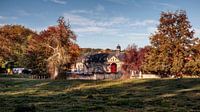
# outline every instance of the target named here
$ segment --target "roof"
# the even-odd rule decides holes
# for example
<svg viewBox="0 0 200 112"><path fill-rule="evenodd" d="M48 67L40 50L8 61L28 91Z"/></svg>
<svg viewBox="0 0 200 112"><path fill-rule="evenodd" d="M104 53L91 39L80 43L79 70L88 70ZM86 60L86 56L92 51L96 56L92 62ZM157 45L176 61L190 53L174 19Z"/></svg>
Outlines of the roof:
<svg viewBox="0 0 200 112"><path fill-rule="evenodd" d="M121 61L125 60L124 59L124 53L121 53L117 55L115 54L117 53L114 52L110 53L99 53L87 55L79 57L76 62L83 62L83 60L87 61L88 62L100 63L104 63L108 61L107 60L113 57L113 56L120 60Z"/></svg>
<svg viewBox="0 0 200 112"><path fill-rule="evenodd" d="M114 56L120 60L121 61L125 60L124 59L124 53L119 53L121 54L116 55L116 53L110 53L108 57L108 59L112 58Z"/></svg>
<svg viewBox="0 0 200 112"><path fill-rule="evenodd" d="M98 53L100 54L95 54L87 56L86 60L90 62L101 63L103 63L107 61L107 57L110 55L107 53Z"/></svg>
<svg viewBox="0 0 200 112"><path fill-rule="evenodd" d="M116 48L117 49L121 50L121 46L118 44Z"/></svg>

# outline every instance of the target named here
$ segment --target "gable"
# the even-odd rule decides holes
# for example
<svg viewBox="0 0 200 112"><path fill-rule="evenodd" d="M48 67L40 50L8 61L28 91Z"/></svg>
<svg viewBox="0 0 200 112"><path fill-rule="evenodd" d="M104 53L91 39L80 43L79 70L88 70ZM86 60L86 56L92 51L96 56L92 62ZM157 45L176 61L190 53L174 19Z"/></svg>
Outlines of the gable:
<svg viewBox="0 0 200 112"><path fill-rule="evenodd" d="M108 58L108 62L119 62L120 60L115 56L111 56L113 57Z"/></svg>

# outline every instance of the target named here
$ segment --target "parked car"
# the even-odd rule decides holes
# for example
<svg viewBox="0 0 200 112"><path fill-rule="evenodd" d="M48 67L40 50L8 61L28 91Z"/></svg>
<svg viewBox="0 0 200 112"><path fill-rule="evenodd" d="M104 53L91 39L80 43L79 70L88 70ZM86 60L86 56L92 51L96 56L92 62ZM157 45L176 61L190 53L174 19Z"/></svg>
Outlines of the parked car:
<svg viewBox="0 0 200 112"><path fill-rule="evenodd" d="M21 72L24 74L31 74L32 72L32 70L30 69L25 69Z"/></svg>
<svg viewBox="0 0 200 112"><path fill-rule="evenodd" d="M16 74L31 74L32 72L32 70L31 69L23 68L13 68L13 73Z"/></svg>
<svg viewBox="0 0 200 112"><path fill-rule="evenodd" d="M22 74L22 71L26 68L13 68L13 73L16 74Z"/></svg>

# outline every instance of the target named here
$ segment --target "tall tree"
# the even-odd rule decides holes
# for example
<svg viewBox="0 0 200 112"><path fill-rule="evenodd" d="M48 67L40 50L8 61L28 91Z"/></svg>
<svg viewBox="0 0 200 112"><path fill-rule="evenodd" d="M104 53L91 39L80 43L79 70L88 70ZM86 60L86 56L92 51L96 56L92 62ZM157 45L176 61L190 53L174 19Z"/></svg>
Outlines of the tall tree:
<svg viewBox="0 0 200 112"><path fill-rule="evenodd" d="M191 48L194 44L195 43L194 32L195 31L191 30L191 26L189 22L185 11L181 10L174 12L162 12L161 15L160 20L160 24L158 25L157 32L150 37L151 45L151 49L146 61L144 68L148 71L162 75L166 75L175 74L175 75L180 74L184 71L186 62L186 58L192 53Z"/></svg>
<svg viewBox="0 0 200 112"><path fill-rule="evenodd" d="M69 23L67 25L65 22L63 17L60 17L58 20L58 25L49 27L48 29L41 32L38 37L36 37L30 42L29 49L29 55L36 59L37 60L35 64L39 63L35 69L38 71L48 71L48 72L50 75L51 79L56 79L58 76L63 70L63 69L65 66L66 65L72 64L79 54L79 48L77 44L75 42L76 39L76 35L71 31ZM40 69L43 68L42 70ZM45 66L46 64L46 68Z"/></svg>

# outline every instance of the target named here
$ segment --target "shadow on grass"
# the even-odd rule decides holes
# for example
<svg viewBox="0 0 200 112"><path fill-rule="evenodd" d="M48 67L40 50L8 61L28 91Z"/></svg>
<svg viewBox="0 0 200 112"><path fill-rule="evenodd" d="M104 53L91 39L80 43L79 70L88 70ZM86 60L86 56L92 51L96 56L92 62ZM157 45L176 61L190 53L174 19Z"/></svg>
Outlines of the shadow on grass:
<svg viewBox="0 0 200 112"><path fill-rule="evenodd" d="M0 99L0 110L10 111L14 111L18 107L25 104L30 105L34 105L35 109L42 112L46 111L50 112L59 111L119 111L198 111L200 106L199 102L200 98L200 79L150 79L146 80L134 80L120 81L122 80L114 81L93 81L73 80L67 81L65 80L61 81L39 80L21 80L21 82L17 82L15 79L12 83L7 82L1 83L1 86L7 84L11 84L6 91L7 88L1 88ZM19 94L10 94L15 92ZM17 85L18 89L15 89Z"/></svg>

